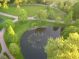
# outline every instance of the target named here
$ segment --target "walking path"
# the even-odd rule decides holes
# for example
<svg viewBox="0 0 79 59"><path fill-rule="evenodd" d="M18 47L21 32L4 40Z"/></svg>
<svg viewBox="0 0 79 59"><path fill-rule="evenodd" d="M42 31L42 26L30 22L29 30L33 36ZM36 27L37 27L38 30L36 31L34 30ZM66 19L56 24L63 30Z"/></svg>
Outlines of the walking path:
<svg viewBox="0 0 79 59"><path fill-rule="evenodd" d="M12 18L14 19L13 22L14 22L18 21L18 16L16 16L6 13L0 12L0 15Z"/></svg>
<svg viewBox="0 0 79 59"><path fill-rule="evenodd" d="M4 53L6 53L8 55L9 59L15 59L10 52L4 40L4 36L5 28L3 28L0 32L0 42L2 49L1 54L0 52L0 56ZM0 12L0 15L10 17L14 19L13 22L14 22L18 21L18 17L17 16L9 15L10 14Z"/></svg>
<svg viewBox="0 0 79 59"><path fill-rule="evenodd" d="M2 50L0 56L5 53L8 55L9 59L15 59L11 54L8 49L4 40L4 36L3 38L5 30L6 29L2 29L2 31L0 31L0 43L2 47Z"/></svg>

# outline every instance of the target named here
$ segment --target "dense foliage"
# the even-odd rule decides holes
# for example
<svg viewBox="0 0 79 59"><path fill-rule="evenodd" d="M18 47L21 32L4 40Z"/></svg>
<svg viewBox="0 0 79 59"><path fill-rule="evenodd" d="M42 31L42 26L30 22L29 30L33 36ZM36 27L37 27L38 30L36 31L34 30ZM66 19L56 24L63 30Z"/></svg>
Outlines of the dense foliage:
<svg viewBox="0 0 79 59"><path fill-rule="evenodd" d="M9 49L13 55L18 55L20 53L20 49L16 43L12 43L9 45Z"/></svg>
<svg viewBox="0 0 79 59"><path fill-rule="evenodd" d="M40 10L37 14L37 19L42 20L46 20L48 16L47 13L47 11L45 10Z"/></svg>
<svg viewBox="0 0 79 59"><path fill-rule="evenodd" d="M17 12L18 12L19 21L20 21L24 22L27 18L27 11L26 13L25 9L19 8Z"/></svg>
<svg viewBox="0 0 79 59"><path fill-rule="evenodd" d="M67 28L66 26L62 32L62 36L65 38L66 38L70 35L68 34L71 33L78 32L79 34L79 28L76 26L67 26Z"/></svg>
<svg viewBox="0 0 79 59"><path fill-rule="evenodd" d="M50 38L45 48L45 52L47 53L47 59L79 59L79 43L78 45L79 41L79 34L77 33L70 33L68 38L65 40L64 38L60 38L54 39Z"/></svg>

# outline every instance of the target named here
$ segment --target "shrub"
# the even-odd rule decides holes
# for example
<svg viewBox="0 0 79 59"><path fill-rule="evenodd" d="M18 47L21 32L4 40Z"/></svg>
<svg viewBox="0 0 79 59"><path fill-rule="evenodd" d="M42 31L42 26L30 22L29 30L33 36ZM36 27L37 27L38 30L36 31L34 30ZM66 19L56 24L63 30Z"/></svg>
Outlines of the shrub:
<svg viewBox="0 0 79 59"><path fill-rule="evenodd" d="M8 33L8 31L5 31L4 37L7 45L9 46L10 43L17 43L18 41L16 33L14 36L13 36Z"/></svg>
<svg viewBox="0 0 79 59"><path fill-rule="evenodd" d="M8 30L8 32L11 36L15 36L15 33L12 27L13 26L9 26L7 30Z"/></svg>
<svg viewBox="0 0 79 59"><path fill-rule="evenodd" d="M3 8L8 9L8 7L7 3L4 2L3 4Z"/></svg>
<svg viewBox="0 0 79 59"><path fill-rule="evenodd" d="M11 25L14 29L15 26L12 20L10 19L6 19L5 22L5 26L6 28L10 26Z"/></svg>
<svg viewBox="0 0 79 59"><path fill-rule="evenodd" d="M76 45L78 48L78 52L79 50L79 35L76 31L75 33L70 33L68 38L67 39L70 43Z"/></svg>
<svg viewBox="0 0 79 59"><path fill-rule="evenodd" d="M2 6L0 2L0 8Z"/></svg>
<svg viewBox="0 0 79 59"><path fill-rule="evenodd" d="M6 29L4 37L5 37L5 40L9 46L10 43L16 43L18 41L17 38L16 34L12 26L8 26L10 27L6 27L8 28Z"/></svg>
<svg viewBox="0 0 79 59"><path fill-rule="evenodd" d="M40 10L37 14L37 19L42 20L46 20L48 16L46 10Z"/></svg>
<svg viewBox="0 0 79 59"><path fill-rule="evenodd" d="M27 18L27 11L26 13L25 9L23 9L19 8L18 11L19 21L23 21L24 22Z"/></svg>
<svg viewBox="0 0 79 59"><path fill-rule="evenodd" d="M17 6L17 8L20 8L20 3L24 2L22 1L24 0L16 0L14 1Z"/></svg>
<svg viewBox="0 0 79 59"><path fill-rule="evenodd" d="M9 48L10 52L14 55L18 55L20 53L20 49L18 45L15 43L11 43L9 46Z"/></svg>
<svg viewBox="0 0 79 59"><path fill-rule="evenodd" d="M45 48L45 52L47 53L47 59L79 59L79 34L77 33L70 33L68 38L66 39L68 40L66 40L62 38L58 38L55 40L51 38L49 39L47 44Z"/></svg>
<svg viewBox="0 0 79 59"><path fill-rule="evenodd" d="M61 34L62 34L64 38L66 38L70 35L68 34L71 33L78 32L79 34L79 28L76 26L67 26L69 27L65 27Z"/></svg>

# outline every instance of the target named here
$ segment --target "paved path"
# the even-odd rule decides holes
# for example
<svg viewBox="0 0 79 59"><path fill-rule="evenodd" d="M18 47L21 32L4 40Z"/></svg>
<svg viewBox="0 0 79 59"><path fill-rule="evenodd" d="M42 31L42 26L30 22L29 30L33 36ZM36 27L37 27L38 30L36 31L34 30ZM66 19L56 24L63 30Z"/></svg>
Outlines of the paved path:
<svg viewBox="0 0 79 59"><path fill-rule="evenodd" d="M4 40L3 34L4 36L5 29L2 29L0 32L0 43L2 47L1 56L4 52L5 53L8 55L9 59L15 59L10 53L8 49Z"/></svg>
<svg viewBox="0 0 79 59"><path fill-rule="evenodd" d="M30 21L35 21L33 20L42 21L46 21L52 23L50 22L54 23L58 21L55 20L40 20L34 19L30 19ZM64 21L59 21L57 22L63 24L64 24ZM28 18L28 20L29 20L29 19Z"/></svg>
<svg viewBox="0 0 79 59"><path fill-rule="evenodd" d="M1 12L0 11L0 15L12 18L14 19L13 22L19 21L18 20L18 16L15 16L7 13Z"/></svg>
<svg viewBox="0 0 79 59"><path fill-rule="evenodd" d="M0 32L0 43L2 47L2 52L1 50L0 56L4 53L6 53L8 55L9 59L15 59L10 52L4 40L4 36L5 28L3 28ZM0 12L0 15L9 17L14 19L13 22L14 22L18 21L18 17L16 16L10 15L6 13Z"/></svg>

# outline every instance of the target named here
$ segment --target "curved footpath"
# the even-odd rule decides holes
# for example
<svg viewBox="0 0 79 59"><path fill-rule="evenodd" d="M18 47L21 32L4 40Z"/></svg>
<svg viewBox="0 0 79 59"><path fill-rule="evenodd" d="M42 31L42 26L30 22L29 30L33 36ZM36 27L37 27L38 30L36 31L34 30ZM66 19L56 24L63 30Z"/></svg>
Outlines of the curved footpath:
<svg viewBox="0 0 79 59"><path fill-rule="evenodd" d="M1 57L3 53L6 53L8 55L9 59L15 59L10 52L4 40L4 36L5 28L3 28L0 32L0 42L2 49L1 53L0 54ZM14 22L18 21L18 17L16 16L10 15L6 13L0 12L0 15L10 17L14 19L13 22L16 23Z"/></svg>

